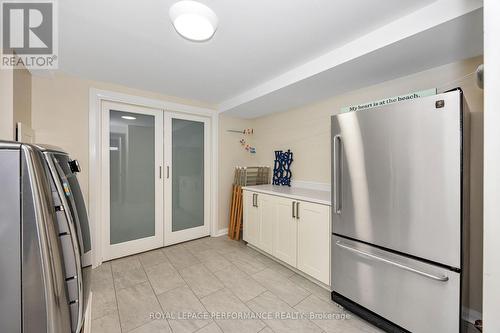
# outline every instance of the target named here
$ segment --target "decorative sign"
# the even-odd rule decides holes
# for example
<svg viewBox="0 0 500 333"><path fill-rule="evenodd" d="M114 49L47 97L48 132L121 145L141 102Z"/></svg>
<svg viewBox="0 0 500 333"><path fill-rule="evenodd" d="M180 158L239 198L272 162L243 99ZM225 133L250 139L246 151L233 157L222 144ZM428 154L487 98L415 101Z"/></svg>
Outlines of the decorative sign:
<svg viewBox="0 0 500 333"><path fill-rule="evenodd" d="M437 89L427 89L429 90L418 91L403 95L392 97L387 98L380 100L363 103L349 106L341 108L341 113L359 111L361 111L373 108L387 105L404 101L409 100L430 96L437 94Z"/></svg>
<svg viewBox="0 0 500 333"><path fill-rule="evenodd" d="M279 151L275 151L275 157L273 175L273 185L284 185L291 186L291 181L292 173L290 169L290 166L293 161L293 154L288 148L288 152Z"/></svg>

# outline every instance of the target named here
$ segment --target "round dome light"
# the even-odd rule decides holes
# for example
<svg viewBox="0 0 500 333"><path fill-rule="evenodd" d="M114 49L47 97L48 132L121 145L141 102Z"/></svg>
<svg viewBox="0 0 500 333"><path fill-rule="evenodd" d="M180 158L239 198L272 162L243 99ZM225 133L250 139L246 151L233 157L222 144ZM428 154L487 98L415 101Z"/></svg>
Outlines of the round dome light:
<svg viewBox="0 0 500 333"><path fill-rule="evenodd" d="M214 34L217 28L218 19L215 13L207 6L196 1L188 0L183 0L171 5L169 12L170 18L176 31L185 38L192 41L205 41L210 39Z"/></svg>

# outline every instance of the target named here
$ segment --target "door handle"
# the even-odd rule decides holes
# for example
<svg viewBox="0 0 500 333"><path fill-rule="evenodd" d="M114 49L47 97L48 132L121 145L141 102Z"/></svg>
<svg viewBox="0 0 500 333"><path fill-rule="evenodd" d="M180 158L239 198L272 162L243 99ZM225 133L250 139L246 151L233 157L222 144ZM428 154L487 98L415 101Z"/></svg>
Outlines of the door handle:
<svg viewBox="0 0 500 333"><path fill-rule="evenodd" d="M296 202L295 208L296 206L296 211L295 215L296 219L297 219L301 218L299 216L299 208L300 202Z"/></svg>
<svg viewBox="0 0 500 333"><path fill-rule="evenodd" d="M295 215L295 207L296 203L294 200L292 203L292 218L293 218L297 217Z"/></svg>
<svg viewBox="0 0 500 333"><path fill-rule="evenodd" d="M335 214L340 215L342 208L342 140L340 135L335 135L333 139L333 188L333 198L334 210Z"/></svg>
<svg viewBox="0 0 500 333"><path fill-rule="evenodd" d="M338 246L349 251L365 256L371 259L383 262L388 264L420 275L437 281L444 282L448 281L450 277L443 275L436 275L422 271L404 264L400 263L375 255L371 253L360 250L343 243L341 241L337 241L336 244Z"/></svg>

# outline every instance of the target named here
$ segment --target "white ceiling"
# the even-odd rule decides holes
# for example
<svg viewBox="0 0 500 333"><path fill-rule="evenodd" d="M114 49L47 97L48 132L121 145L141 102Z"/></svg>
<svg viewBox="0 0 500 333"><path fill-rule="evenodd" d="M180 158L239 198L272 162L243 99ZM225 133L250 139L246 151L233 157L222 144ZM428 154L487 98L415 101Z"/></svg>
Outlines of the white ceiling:
<svg viewBox="0 0 500 333"><path fill-rule="evenodd" d="M313 102L372 85L401 77L453 62L482 54L483 48L483 14L481 8L465 15L417 34L332 67L319 73L297 81L249 99L236 99L235 103L225 110L228 114L236 115L245 118L253 118L276 112L280 112L306 105ZM420 87L423 89L440 87Z"/></svg>
<svg viewBox="0 0 500 333"><path fill-rule="evenodd" d="M347 42L433 1L429 0L380 0L376 1L356 0L343 1L321 0L200 0L215 11L219 18L219 27L213 39L206 43L192 43L181 38L175 31L168 17L168 9L175 0L65 0L59 2L60 20L60 70L87 78L117 83L176 96L217 104Z"/></svg>
<svg viewBox="0 0 500 333"><path fill-rule="evenodd" d="M454 11L436 7L440 13L430 15L433 26L472 11L480 0L304 0L199 0L212 8L219 16L219 27L213 39L204 43L195 43L184 40L175 31L168 17L168 9L175 0L65 0L59 2L60 48L59 65L61 71L85 78L114 83L207 103L223 110L248 117L276 111L294 105L281 103L286 97L287 86L294 87L291 91L296 94L296 83L347 62L335 63L322 62L324 68L320 69L314 62L335 50L349 50L354 60L371 52L352 52L352 41L361 41L372 33L419 12L420 19L438 3L453 3ZM410 22L409 26L420 26L414 31L395 39L403 39L428 29L419 24ZM278 92L285 98L268 100ZM424 56L421 61L431 64L434 60ZM293 73L293 79L282 80L289 73ZM405 67L409 61L400 61L399 66ZM297 95L302 102L307 99L303 95ZM384 63L384 56L376 60ZM427 41L420 41L420 48ZM446 59L455 58L447 54ZM413 67L426 67L422 64ZM301 74L295 75L298 68Z"/></svg>

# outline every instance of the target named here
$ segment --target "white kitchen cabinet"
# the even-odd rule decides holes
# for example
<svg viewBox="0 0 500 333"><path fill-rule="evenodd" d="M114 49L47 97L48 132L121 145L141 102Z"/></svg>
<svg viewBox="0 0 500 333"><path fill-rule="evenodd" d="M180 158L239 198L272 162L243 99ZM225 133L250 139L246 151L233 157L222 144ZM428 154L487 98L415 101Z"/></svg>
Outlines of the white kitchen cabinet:
<svg viewBox="0 0 500 333"><path fill-rule="evenodd" d="M286 263L296 268L297 260L297 219L294 218L292 210L295 206L294 201L287 198L278 197L274 197L274 207L276 212L275 225L274 224L273 250L272 255Z"/></svg>
<svg viewBox="0 0 500 333"><path fill-rule="evenodd" d="M300 199L269 193L262 193L244 190L244 206L243 239L257 248L301 271L326 285L330 285L330 238L332 233L330 219L330 206L325 204L324 193L318 203L307 201L303 195Z"/></svg>
<svg viewBox="0 0 500 333"><path fill-rule="evenodd" d="M259 228L260 220L260 213L258 208L257 197L257 193L252 192L248 191L243 191L243 240L255 246L260 247L260 232Z"/></svg>
<svg viewBox="0 0 500 333"><path fill-rule="evenodd" d="M274 222L277 218L276 214L275 203L275 197L269 195L257 193L258 208L260 212L259 221L259 248L264 251L268 253L273 253L273 234Z"/></svg>
<svg viewBox="0 0 500 333"><path fill-rule="evenodd" d="M297 268L302 271L324 283L329 285L330 273L330 214L330 207L318 204L306 202L297 202L298 206L296 210L298 223L297 238Z"/></svg>

